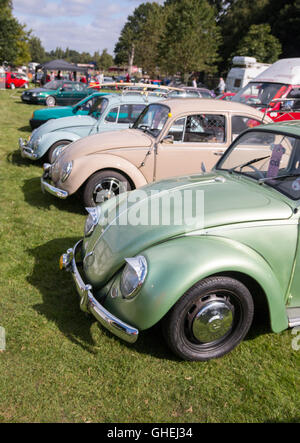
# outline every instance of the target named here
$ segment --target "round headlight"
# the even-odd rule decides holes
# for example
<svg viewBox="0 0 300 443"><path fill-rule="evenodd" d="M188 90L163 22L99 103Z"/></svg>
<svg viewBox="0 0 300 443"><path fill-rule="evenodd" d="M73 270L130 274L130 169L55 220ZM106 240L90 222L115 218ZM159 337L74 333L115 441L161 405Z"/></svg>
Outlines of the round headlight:
<svg viewBox="0 0 300 443"><path fill-rule="evenodd" d="M133 258L127 258L125 259L127 263L123 271L121 278L120 286L122 294L125 299L130 299L134 297L137 293L142 284L143 284L147 274L147 262L144 256L137 256Z"/></svg>
<svg viewBox="0 0 300 443"><path fill-rule="evenodd" d="M63 150L63 146L58 146L53 152L51 158L51 163L54 163L62 151Z"/></svg>
<svg viewBox="0 0 300 443"><path fill-rule="evenodd" d="M87 236L91 235L95 227L98 223L100 218L101 212L100 206L96 206L98 207L94 207L86 208L86 209L89 214L86 220L84 230L84 235Z"/></svg>
<svg viewBox="0 0 300 443"><path fill-rule="evenodd" d="M64 163L61 170L61 182L65 182L69 176L72 170L73 164L72 160L71 162Z"/></svg>

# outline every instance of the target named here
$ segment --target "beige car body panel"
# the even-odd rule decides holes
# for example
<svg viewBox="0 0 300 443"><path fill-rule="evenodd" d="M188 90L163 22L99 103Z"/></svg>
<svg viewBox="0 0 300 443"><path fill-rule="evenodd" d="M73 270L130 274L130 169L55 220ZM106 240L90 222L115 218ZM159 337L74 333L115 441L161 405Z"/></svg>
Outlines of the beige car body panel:
<svg viewBox="0 0 300 443"><path fill-rule="evenodd" d="M170 116L162 131L157 139L137 129L129 129L98 134L83 138L68 145L53 166L52 173L52 179L55 185L67 191L70 195L76 192L94 172L106 169L113 169L127 176L133 187L138 188L153 181L180 175L199 173L203 161L207 172L213 167L237 134L232 134L231 116L236 115L259 120L263 123L272 123L271 119L259 111L246 105L221 100L192 98L194 99L172 99L164 100L160 103L170 108ZM192 142L188 143L176 142L171 143L164 140L174 122L180 118L196 114L209 114L224 115L226 120L226 136L224 142L200 143ZM69 178L62 184L59 179L59 171L63 164L73 160L73 169Z"/></svg>

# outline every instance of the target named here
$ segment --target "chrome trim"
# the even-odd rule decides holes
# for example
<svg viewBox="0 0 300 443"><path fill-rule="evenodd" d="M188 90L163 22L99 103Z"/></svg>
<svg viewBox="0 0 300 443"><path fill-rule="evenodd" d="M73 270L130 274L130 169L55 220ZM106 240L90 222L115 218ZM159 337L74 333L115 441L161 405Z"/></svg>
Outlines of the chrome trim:
<svg viewBox="0 0 300 443"><path fill-rule="evenodd" d="M19 138L19 147L21 152L21 156L24 158L28 158L32 160L36 160L38 158L37 154L34 153L32 148L29 147L26 141L21 138Z"/></svg>
<svg viewBox="0 0 300 443"><path fill-rule="evenodd" d="M65 199L67 198L69 194L68 192L54 186L49 183L48 184L47 178L45 173L41 178L41 186L42 192L45 192L46 191L52 195L53 195L61 199Z"/></svg>
<svg viewBox="0 0 300 443"><path fill-rule="evenodd" d="M82 244L82 240L78 241L72 249L69 249L66 254L63 254L61 261L63 264L63 268L71 272L80 298L80 307L82 311L91 313L103 326L115 335L129 343L134 343L137 339L139 334L139 330L127 324L116 317L108 311L97 301L92 292L92 286L84 283L77 268L75 257L78 250Z"/></svg>

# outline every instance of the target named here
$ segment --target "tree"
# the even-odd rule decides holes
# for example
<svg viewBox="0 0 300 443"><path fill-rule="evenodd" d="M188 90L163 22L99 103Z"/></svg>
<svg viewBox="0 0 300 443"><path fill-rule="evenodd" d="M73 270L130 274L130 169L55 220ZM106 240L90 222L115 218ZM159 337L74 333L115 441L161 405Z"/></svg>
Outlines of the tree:
<svg viewBox="0 0 300 443"><path fill-rule="evenodd" d="M46 53L44 48L42 45L41 41L38 37L34 36L31 36L28 43L29 45L30 54L31 58L31 61L36 62L42 63L45 62L46 57Z"/></svg>
<svg viewBox="0 0 300 443"><path fill-rule="evenodd" d="M164 8L157 3L153 2L154 3L147 2L142 4L134 10L133 14L127 18L127 21L124 26L114 50L116 64L127 64L129 67L129 72L133 63L144 66L147 61L148 63L148 67L156 64L155 59L157 59L157 43L163 30L162 28Z"/></svg>
<svg viewBox="0 0 300 443"><path fill-rule="evenodd" d="M109 54L108 55L107 49L103 49L102 53L99 58L99 68L103 70L107 70L112 66L114 61L113 57Z"/></svg>
<svg viewBox="0 0 300 443"><path fill-rule="evenodd" d="M204 71L207 73L211 73L215 72L215 67L218 56L218 47L221 39L220 34L215 18L215 9L205 0L174 0L169 3L170 11L168 16L164 33L159 48L161 63L165 70L172 74L179 72L185 75L185 81L188 74L194 71Z"/></svg>
<svg viewBox="0 0 300 443"><path fill-rule="evenodd" d="M12 14L12 2L9 0L0 0L0 65L5 61L11 65L27 64L30 59L30 54L28 44L29 32L25 30L25 26L20 24Z"/></svg>
<svg viewBox="0 0 300 443"><path fill-rule="evenodd" d="M236 55L245 56L251 56L256 58L258 62L269 63L274 63L278 58L281 53L282 49L281 45L278 39L271 34L271 28L269 24L263 24L259 25L251 25L248 32L245 36L240 42L236 48L235 52L232 56Z"/></svg>

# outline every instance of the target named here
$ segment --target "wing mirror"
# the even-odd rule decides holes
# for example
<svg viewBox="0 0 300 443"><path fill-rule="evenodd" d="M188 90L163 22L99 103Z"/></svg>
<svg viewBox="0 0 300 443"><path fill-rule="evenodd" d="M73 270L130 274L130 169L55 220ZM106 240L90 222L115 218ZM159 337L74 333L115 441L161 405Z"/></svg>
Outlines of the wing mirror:
<svg viewBox="0 0 300 443"><path fill-rule="evenodd" d="M163 138L162 142L165 143L170 144L174 143L174 136L172 135L167 135L167 136Z"/></svg>

